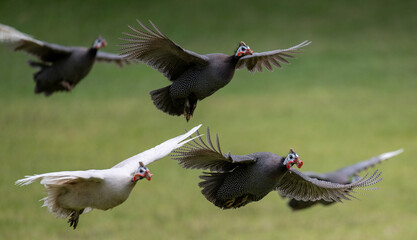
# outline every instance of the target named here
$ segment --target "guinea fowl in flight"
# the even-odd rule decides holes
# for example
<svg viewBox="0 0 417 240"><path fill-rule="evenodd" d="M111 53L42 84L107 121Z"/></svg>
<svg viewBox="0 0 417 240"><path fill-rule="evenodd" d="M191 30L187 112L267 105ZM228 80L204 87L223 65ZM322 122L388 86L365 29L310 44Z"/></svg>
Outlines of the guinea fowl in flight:
<svg viewBox="0 0 417 240"><path fill-rule="evenodd" d="M80 214L88 212L95 208L102 210L107 210L117 206L125 201L136 184L138 180L145 178L150 180L152 175L145 166L168 155L173 150L182 146L189 141L188 137L192 135L201 125L195 127L185 134L176 137L168 140L155 147L138 154L119 163L110 169L98 170L74 171L65 171L48 173L30 176L24 178L16 181L16 185L27 185L39 179L41 184L45 186L48 195L42 199L44 202L43 206L47 206L50 212L58 217L63 218L70 217L68 222L75 229L78 223Z"/></svg>
<svg viewBox="0 0 417 240"><path fill-rule="evenodd" d="M290 63L284 58L292 58L292 54L298 53L301 48L311 43L306 41L287 49L255 53L242 41L233 55L228 55L220 53L201 55L185 49L172 41L164 34L150 21L154 29L149 28L141 22L137 20L142 29L137 29L131 26L128 26L134 33L122 33L129 37L120 38L128 43L123 43L122 54L128 59L141 61L156 69L160 72L173 83L169 86L149 92L156 107L167 114L179 116L183 114L188 122L193 113L199 100L204 99L229 83L234 75L235 69L240 69L245 67L252 72L257 71L262 72L263 66L272 72L272 64L280 68L282 63L286 64Z"/></svg>
<svg viewBox="0 0 417 240"><path fill-rule="evenodd" d="M391 158L403 152L403 149L399 149L399 150L391 152L384 153L361 162L345 167L333 172L323 173L322 174L311 172L304 172L304 174L311 178L314 178L319 180L342 184L350 184L358 178L358 173L367 169L377 164L382 162L387 159ZM329 205L336 202L332 201L326 201L322 200L316 201L299 201L295 199L290 199L287 205L294 211L308 208L317 204Z"/></svg>
<svg viewBox="0 0 417 240"><path fill-rule="evenodd" d="M28 35L24 34L9 26L0 24L0 42L4 42L16 51L24 51L37 57L42 62L37 62L30 60L28 62L30 66L40 68L40 70L34 74L34 79L36 84L35 89L35 93L43 93L48 96L57 91L71 91L90 71L95 61L100 61L113 62L117 64L121 67L123 63L129 62L122 56L97 50L107 45L105 39L100 36L95 40L91 48L81 47L70 47L62 46L37 40Z"/></svg>
<svg viewBox="0 0 417 240"><path fill-rule="evenodd" d="M216 206L223 209L238 208L246 205L251 202L260 200L270 192L274 190L278 191L281 195L301 201L315 201L319 200L334 201L350 200L350 198L356 198L352 194L356 188L363 188L377 183L383 179L380 176L381 172L376 171L369 177L363 177L349 184L340 184L311 178L291 166L295 164L300 168L303 164L292 148L289 153L285 158L273 153L267 152L259 152L246 155L240 155L222 154L217 136L217 149L213 146L210 136L209 129L207 129L207 144L198 136L199 142L195 140L191 141L183 147L173 151L171 157L179 162L184 168L209 169L210 171L199 177L204 180L199 183L203 195Z"/></svg>

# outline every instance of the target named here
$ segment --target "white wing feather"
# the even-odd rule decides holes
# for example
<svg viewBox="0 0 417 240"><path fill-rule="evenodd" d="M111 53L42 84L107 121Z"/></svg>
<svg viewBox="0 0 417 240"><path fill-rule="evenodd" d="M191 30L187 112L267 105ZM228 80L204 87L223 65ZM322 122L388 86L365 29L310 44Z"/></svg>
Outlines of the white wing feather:
<svg viewBox="0 0 417 240"><path fill-rule="evenodd" d="M385 160L393 157L403 152L404 151L401 147L401 149L395 151L389 152L384 153L379 155L378 157L382 159L380 160Z"/></svg>
<svg viewBox="0 0 417 240"><path fill-rule="evenodd" d="M181 147L185 144L195 138L193 138L183 141L188 138L198 130L201 126L201 124L184 134L168 140L150 149L129 158L119 163L112 168L124 167L130 165L134 168L138 168L138 163L140 160L143 164L147 165L168 155L172 151L177 148Z"/></svg>
<svg viewBox="0 0 417 240"><path fill-rule="evenodd" d="M41 185L60 185L70 182L68 181L73 181L77 180L101 182L104 178L104 170L87 170L85 171L65 171L48 173L29 176L25 176L25 178L17 180L14 184L22 186L30 184L37 180L41 180Z"/></svg>
<svg viewBox="0 0 417 240"><path fill-rule="evenodd" d="M90 181L101 182L104 178L106 174L111 169L99 170L93 170L79 171L64 171L41 174L29 176L25 176L25 178L17 180L14 184L22 186L30 184L40 179L42 185L61 185L73 181ZM168 140L152 148L127 159L114 166L113 168L118 168L132 165L132 168L137 168L139 160L146 165L166 156L173 150L182 146L193 139L193 138L183 141L196 132L201 126L201 124L184 134Z"/></svg>

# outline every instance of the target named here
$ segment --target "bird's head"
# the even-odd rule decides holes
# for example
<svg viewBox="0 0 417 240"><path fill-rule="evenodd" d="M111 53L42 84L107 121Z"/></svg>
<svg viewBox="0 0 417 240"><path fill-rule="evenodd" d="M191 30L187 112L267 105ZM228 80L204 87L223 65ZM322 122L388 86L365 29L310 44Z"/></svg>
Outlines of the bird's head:
<svg viewBox="0 0 417 240"><path fill-rule="evenodd" d="M303 163L299 158L298 153L297 155L294 151L291 147L290 152L287 156L284 161L284 165L289 169L293 166L292 165L296 164L298 168L301 168L303 164Z"/></svg>
<svg viewBox="0 0 417 240"><path fill-rule="evenodd" d="M242 57L246 55L252 55L253 53L253 52L248 45L247 45L242 41L241 41L235 53L235 56L238 57Z"/></svg>
<svg viewBox="0 0 417 240"><path fill-rule="evenodd" d="M139 167L136 171L134 175L132 180L133 182L137 182L137 181L142 179L145 178L149 181L150 181L153 174L150 173L148 168L141 162L139 162Z"/></svg>
<svg viewBox="0 0 417 240"><path fill-rule="evenodd" d="M99 49L103 47L106 47L107 45L107 43L105 39L100 36L98 36L98 37L94 42L92 48Z"/></svg>

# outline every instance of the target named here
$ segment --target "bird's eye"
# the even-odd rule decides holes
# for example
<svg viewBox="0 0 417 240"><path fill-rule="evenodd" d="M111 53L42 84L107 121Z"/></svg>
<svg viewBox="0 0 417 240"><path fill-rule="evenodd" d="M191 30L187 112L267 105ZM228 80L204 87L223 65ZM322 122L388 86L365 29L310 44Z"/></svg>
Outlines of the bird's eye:
<svg viewBox="0 0 417 240"><path fill-rule="evenodd" d="M294 159L294 155L292 154L290 154L289 157L290 160L293 160Z"/></svg>
<svg viewBox="0 0 417 240"><path fill-rule="evenodd" d="M241 51L246 51L248 49L246 47L242 46L241 49Z"/></svg>
<svg viewBox="0 0 417 240"><path fill-rule="evenodd" d="M142 173L145 171L143 168L140 168L139 172Z"/></svg>

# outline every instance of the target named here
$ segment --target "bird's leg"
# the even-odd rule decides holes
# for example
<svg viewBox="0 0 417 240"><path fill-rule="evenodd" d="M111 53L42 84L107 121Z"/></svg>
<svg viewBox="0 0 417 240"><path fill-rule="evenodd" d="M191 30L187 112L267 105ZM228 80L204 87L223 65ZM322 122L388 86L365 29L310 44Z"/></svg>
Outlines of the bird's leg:
<svg viewBox="0 0 417 240"><path fill-rule="evenodd" d="M191 117L190 110L189 111L190 107L190 104L188 98L186 98L184 105L184 115L186 119L187 123L189 121Z"/></svg>
<svg viewBox="0 0 417 240"><path fill-rule="evenodd" d="M71 91L73 87L70 83L64 80L65 81L61 81L61 85L68 91Z"/></svg>
<svg viewBox="0 0 417 240"><path fill-rule="evenodd" d="M225 209L226 208L230 208L234 203L236 199L234 198L229 200L224 204Z"/></svg>
<svg viewBox="0 0 417 240"><path fill-rule="evenodd" d="M239 207L243 206L246 202L249 196L250 195L247 195L242 198L240 200L235 206L236 208Z"/></svg>
<svg viewBox="0 0 417 240"><path fill-rule="evenodd" d="M196 107L198 99L197 98L195 95L196 94L191 93L185 100L184 107L184 116L186 117L187 123L193 115L193 113Z"/></svg>
<svg viewBox="0 0 417 240"><path fill-rule="evenodd" d="M84 209L80 209L82 210L76 211L74 210L71 214L69 219L68 222L69 224L70 222L70 227L73 227L73 229L77 229L76 228L78 224L79 219L79 215L84 211Z"/></svg>

